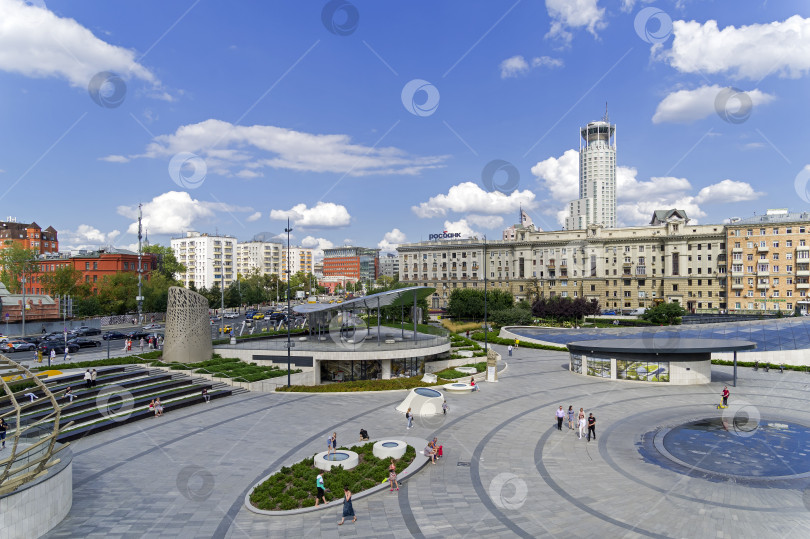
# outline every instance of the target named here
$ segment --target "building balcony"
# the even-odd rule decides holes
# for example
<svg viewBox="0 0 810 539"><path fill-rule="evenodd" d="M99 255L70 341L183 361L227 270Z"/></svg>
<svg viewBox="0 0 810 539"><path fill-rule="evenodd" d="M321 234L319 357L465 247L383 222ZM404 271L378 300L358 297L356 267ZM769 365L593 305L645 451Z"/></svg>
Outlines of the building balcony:
<svg viewBox="0 0 810 539"><path fill-rule="evenodd" d="M796 247L797 251L806 251L810 250L810 246L798 246Z"/></svg>
<svg viewBox="0 0 810 539"><path fill-rule="evenodd" d="M770 284L768 283L758 283L757 282L756 287L758 290L766 290L770 288Z"/></svg>
<svg viewBox="0 0 810 539"><path fill-rule="evenodd" d="M731 277L742 277L745 275L744 271L737 271L732 270L730 273Z"/></svg>
<svg viewBox="0 0 810 539"><path fill-rule="evenodd" d="M742 283L735 283L731 285L731 287L732 289L737 290L744 289L745 285Z"/></svg>
<svg viewBox="0 0 810 539"><path fill-rule="evenodd" d="M796 275L799 276L810 277L810 270L796 270Z"/></svg>
<svg viewBox="0 0 810 539"><path fill-rule="evenodd" d="M758 270L755 274L759 277L767 276L766 277L770 275L770 272L768 271L762 271Z"/></svg>
<svg viewBox="0 0 810 539"><path fill-rule="evenodd" d="M798 289L810 289L810 282L800 282L795 284Z"/></svg>
<svg viewBox="0 0 810 539"><path fill-rule="evenodd" d="M760 252L767 252L769 251L769 247L767 245L763 246L762 245L758 245L757 247L757 251Z"/></svg>
<svg viewBox="0 0 810 539"><path fill-rule="evenodd" d="M743 252L743 248L741 247L734 247L733 249L732 247L732 252L735 253L741 253Z"/></svg>

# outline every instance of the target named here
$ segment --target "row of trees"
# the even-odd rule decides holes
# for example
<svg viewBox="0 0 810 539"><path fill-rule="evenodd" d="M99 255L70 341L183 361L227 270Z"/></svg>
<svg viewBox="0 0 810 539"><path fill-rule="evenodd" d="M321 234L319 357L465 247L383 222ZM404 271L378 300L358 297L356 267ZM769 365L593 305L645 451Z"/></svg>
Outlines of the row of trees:
<svg viewBox="0 0 810 539"><path fill-rule="evenodd" d="M224 294L224 303L226 308L233 308L245 305L255 305L287 301L287 283L279 275L273 274L262 275L256 271L244 276L238 275L237 280L227 287ZM307 296L315 294L322 294L326 292L325 288L318 285L314 275L301 271L291 275L289 287L291 298L295 298L298 291L304 291ZM208 299L210 308L218 310L222 301L222 295L219 282L215 282L211 288L203 288L197 289L192 282L188 288L204 296Z"/></svg>
<svg viewBox="0 0 810 539"><path fill-rule="evenodd" d="M588 301L581 297L573 298L567 297L555 296L550 298L542 297L536 300L532 306L531 311L533 315L539 318L553 319L559 321L580 319L589 316L600 314L600 306L597 300Z"/></svg>
<svg viewBox="0 0 810 539"><path fill-rule="evenodd" d="M455 319L470 320L483 320L484 316L484 294L483 290L468 288L457 288L452 291L448 301L447 314ZM498 289L487 291L486 295L487 309L490 314L494 312L511 308L514 306L514 296L509 292Z"/></svg>

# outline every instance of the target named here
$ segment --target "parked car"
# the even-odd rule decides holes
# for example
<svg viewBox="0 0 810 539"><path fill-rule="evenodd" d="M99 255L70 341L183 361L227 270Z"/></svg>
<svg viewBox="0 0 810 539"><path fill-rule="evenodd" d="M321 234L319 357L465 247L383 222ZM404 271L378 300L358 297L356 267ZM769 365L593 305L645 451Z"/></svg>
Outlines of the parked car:
<svg viewBox="0 0 810 539"><path fill-rule="evenodd" d="M142 338L147 339L149 334L149 332L148 331L136 330L137 331L133 331L126 334L126 337L133 340L133 341L137 341L141 339Z"/></svg>
<svg viewBox="0 0 810 539"><path fill-rule="evenodd" d="M78 336L84 336L101 335L101 330L97 328L94 328L86 326L82 326L74 330Z"/></svg>
<svg viewBox="0 0 810 539"><path fill-rule="evenodd" d="M617 314L616 311L612 310L606 310L608 311L604 311L600 314L605 315L615 315Z"/></svg>
<svg viewBox="0 0 810 539"><path fill-rule="evenodd" d="M263 313L255 313L252 317L253 320L261 320L265 319L265 314Z"/></svg>
<svg viewBox="0 0 810 539"><path fill-rule="evenodd" d="M229 319L234 319L239 317L239 314L234 312L230 312L232 313L225 313L223 316L224 318Z"/></svg>
<svg viewBox="0 0 810 539"><path fill-rule="evenodd" d="M269 315L269 320L274 321L279 321L279 320L283 321L287 319L287 315L285 313L279 312L274 312Z"/></svg>
<svg viewBox="0 0 810 539"><path fill-rule="evenodd" d="M43 355L49 355L51 350L55 350L56 354L63 354L67 345L68 353L74 353L80 350L79 345L73 343L69 343L66 345L57 341L48 341L41 343L37 348L42 351Z"/></svg>
<svg viewBox="0 0 810 539"><path fill-rule="evenodd" d="M120 332L114 331L110 331L103 334L102 337L103 340L119 340L126 339L126 335Z"/></svg>
<svg viewBox="0 0 810 539"><path fill-rule="evenodd" d="M28 336L30 337L23 337L19 339L35 345L38 345L43 340L38 337L34 337Z"/></svg>
<svg viewBox="0 0 810 539"><path fill-rule="evenodd" d="M9 340L0 344L0 348L5 352L32 351L36 349L36 345L22 340L16 339L18 340Z"/></svg>
<svg viewBox="0 0 810 539"><path fill-rule="evenodd" d="M155 323L152 323L147 325L143 326L142 330L151 330L162 329L163 325Z"/></svg>
<svg viewBox="0 0 810 539"><path fill-rule="evenodd" d="M101 342L99 341L82 337L76 337L76 338L69 340L67 344L76 344L81 348L96 347L101 346Z"/></svg>

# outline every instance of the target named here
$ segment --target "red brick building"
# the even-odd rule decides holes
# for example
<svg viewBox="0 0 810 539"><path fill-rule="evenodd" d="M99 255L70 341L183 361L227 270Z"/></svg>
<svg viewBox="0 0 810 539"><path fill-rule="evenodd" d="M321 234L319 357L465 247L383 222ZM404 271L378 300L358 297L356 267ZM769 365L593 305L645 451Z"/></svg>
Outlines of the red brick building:
<svg viewBox="0 0 810 539"><path fill-rule="evenodd" d="M366 282L376 280L379 273L379 249L371 249L359 247L339 247L337 248L324 249L323 272L323 277L345 277Z"/></svg>
<svg viewBox="0 0 810 539"><path fill-rule="evenodd" d="M0 249L5 248L9 242L19 245L27 249L31 249L41 254L58 252L58 232L51 226L43 230L37 223L33 222L29 224L21 223L11 220L4 222L0 222Z"/></svg>
<svg viewBox="0 0 810 539"><path fill-rule="evenodd" d="M98 292L98 283L102 282L105 276L111 276L118 273L127 272L137 274L138 254L131 251L115 249L111 251L102 250L90 252L81 252L74 256L64 254L58 257L46 257L38 260L39 271L30 276L26 292L33 294L45 294L42 277L63 267L68 266L82 272L84 282L91 284L94 293ZM150 254L142 254L142 261L144 282L148 281L152 270L157 269L157 256Z"/></svg>

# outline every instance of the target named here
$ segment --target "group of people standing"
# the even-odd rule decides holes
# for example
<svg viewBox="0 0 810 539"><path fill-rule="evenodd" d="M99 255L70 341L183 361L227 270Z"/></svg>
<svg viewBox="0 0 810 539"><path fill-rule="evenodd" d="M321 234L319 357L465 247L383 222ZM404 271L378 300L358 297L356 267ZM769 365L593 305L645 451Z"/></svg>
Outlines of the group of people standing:
<svg viewBox="0 0 810 539"><path fill-rule="evenodd" d="M587 427L587 441L590 441L591 435L596 441L595 425L596 427L596 419L593 413L590 413L586 419L584 409L580 408L578 413L575 411L573 406L569 406L567 412L564 410L561 404L555 414L557 422L557 430L562 431L563 423L567 416L569 430L578 429L578 436L581 440Z"/></svg>
<svg viewBox="0 0 810 539"><path fill-rule="evenodd" d="M85 387L89 389L96 386L96 381L97 373L95 368L91 369L87 369L84 375Z"/></svg>

